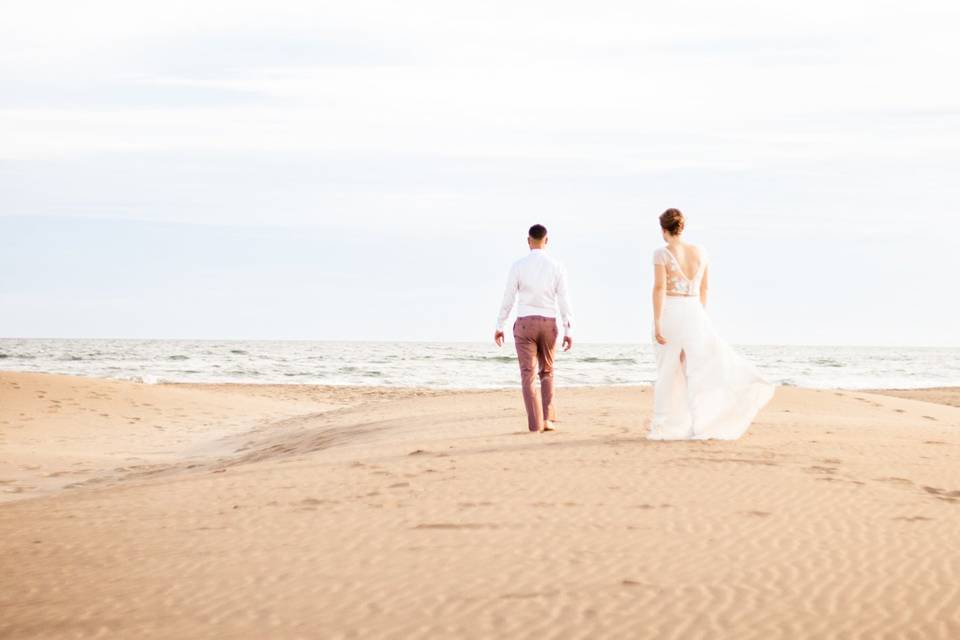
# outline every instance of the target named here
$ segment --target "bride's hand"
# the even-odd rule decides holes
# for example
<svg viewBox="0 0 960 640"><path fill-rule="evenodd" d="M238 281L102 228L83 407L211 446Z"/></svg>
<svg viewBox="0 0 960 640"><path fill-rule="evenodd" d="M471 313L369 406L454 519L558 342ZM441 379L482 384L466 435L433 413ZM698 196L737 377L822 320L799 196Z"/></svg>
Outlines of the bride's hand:
<svg viewBox="0 0 960 640"><path fill-rule="evenodd" d="M663 336L661 330L658 325L655 329L655 336L656 342L664 346L667 342Z"/></svg>

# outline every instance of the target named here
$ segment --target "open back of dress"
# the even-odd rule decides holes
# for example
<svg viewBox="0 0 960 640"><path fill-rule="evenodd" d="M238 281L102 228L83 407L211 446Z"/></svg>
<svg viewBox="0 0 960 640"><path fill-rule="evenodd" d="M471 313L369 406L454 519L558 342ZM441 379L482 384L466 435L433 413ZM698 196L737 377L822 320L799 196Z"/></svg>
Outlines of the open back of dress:
<svg viewBox="0 0 960 640"><path fill-rule="evenodd" d="M700 258L698 266L692 277L688 277L675 255L667 247L661 247L654 252L654 264L659 264L665 266L666 278L666 290L669 295L682 295L699 296L701 286L708 259L705 251L701 248L697 247Z"/></svg>

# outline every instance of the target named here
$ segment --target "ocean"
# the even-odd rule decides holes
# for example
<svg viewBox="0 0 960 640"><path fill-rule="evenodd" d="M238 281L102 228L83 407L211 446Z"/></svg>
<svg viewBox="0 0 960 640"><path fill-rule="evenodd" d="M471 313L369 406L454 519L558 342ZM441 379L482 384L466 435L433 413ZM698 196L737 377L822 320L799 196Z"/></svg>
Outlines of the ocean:
<svg viewBox="0 0 960 640"><path fill-rule="evenodd" d="M499 349L491 343L445 343L87 339L4 339L0 339L0 370L44 372L155 382L219 382L345 385L377 385L438 388L493 388L518 386L518 371L512 343ZM782 346L736 346L740 353L753 362L767 379L778 384L818 388L912 388L960 385L960 348L906 347ZM648 344L577 344L570 353L556 352L555 379L563 386L641 385L653 382L655 375L653 346Z"/></svg>

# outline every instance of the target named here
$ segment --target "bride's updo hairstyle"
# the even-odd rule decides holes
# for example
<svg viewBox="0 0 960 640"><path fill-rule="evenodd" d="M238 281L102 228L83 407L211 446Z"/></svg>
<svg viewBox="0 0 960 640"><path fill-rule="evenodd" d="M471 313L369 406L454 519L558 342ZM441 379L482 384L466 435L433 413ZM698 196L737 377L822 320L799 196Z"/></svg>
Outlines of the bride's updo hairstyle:
<svg viewBox="0 0 960 640"><path fill-rule="evenodd" d="M677 236L683 231L685 220L681 211L675 208L669 208L659 217L661 228L669 233L673 236Z"/></svg>

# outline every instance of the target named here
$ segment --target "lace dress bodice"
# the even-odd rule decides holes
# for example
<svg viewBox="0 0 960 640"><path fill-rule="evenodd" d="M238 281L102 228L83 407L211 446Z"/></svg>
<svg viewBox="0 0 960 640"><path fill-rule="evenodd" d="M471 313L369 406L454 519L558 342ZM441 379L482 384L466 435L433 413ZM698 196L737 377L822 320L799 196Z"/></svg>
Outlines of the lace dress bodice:
<svg viewBox="0 0 960 640"><path fill-rule="evenodd" d="M700 257L700 262L696 273L688 278L682 269L679 262L667 247L661 247L655 250L653 257L653 265L664 265L666 273L666 293L673 295L696 296L700 294L700 289L703 276L707 263L707 255L704 249L697 247Z"/></svg>

